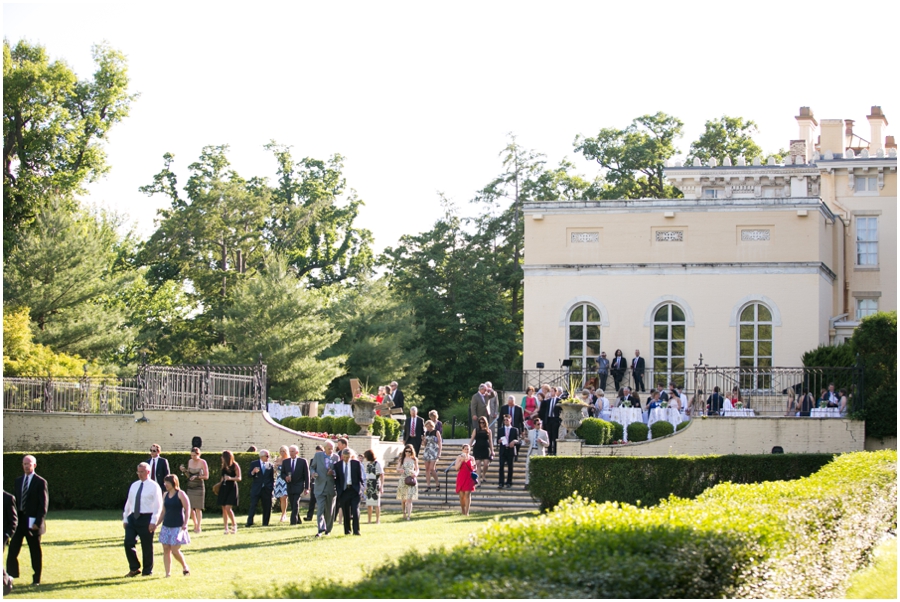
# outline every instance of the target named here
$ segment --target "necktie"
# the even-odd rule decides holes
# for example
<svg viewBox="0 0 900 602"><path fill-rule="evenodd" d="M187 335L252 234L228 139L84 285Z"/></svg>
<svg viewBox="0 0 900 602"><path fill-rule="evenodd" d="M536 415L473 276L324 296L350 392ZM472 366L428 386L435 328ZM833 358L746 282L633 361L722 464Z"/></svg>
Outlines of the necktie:
<svg viewBox="0 0 900 602"><path fill-rule="evenodd" d="M156 479L156 459L154 458L151 463L151 479L155 481Z"/></svg>
<svg viewBox="0 0 900 602"><path fill-rule="evenodd" d="M141 499L142 491L144 484L143 480L139 486L136 496L134 507L133 515L136 520L141 514Z"/></svg>
<svg viewBox="0 0 900 602"><path fill-rule="evenodd" d="M291 473L293 473L295 469L295 464L296 460L292 458L291 463Z"/></svg>
<svg viewBox="0 0 900 602"><path fill-rule="evenodd" d="M24 512L25 506L25 502L27 497L28 489L29 489L31 476L29 475L25 477L23 484L21 498L21 502L20 507Z"/></svg>

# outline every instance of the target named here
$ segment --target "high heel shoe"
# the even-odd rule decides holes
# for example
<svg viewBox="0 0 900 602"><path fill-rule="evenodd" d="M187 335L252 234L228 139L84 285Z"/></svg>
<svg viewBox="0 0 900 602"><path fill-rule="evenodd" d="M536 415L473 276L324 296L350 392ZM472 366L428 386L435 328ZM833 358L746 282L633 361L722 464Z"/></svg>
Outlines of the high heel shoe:
<svg viewBox="0 0 900 602"><path fill-rule="evenodd" d="M190 574L190 570L188 569L184 569L183 571L183 575L185 576L189 576Z"/></svg>

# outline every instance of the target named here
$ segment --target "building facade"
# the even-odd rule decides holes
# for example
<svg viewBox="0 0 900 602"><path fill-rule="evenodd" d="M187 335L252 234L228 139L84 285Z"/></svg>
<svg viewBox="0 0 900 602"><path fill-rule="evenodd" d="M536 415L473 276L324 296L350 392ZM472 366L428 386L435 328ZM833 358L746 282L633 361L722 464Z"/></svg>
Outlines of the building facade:
<svg viewBox="0 0 900 602"><path fill-rule="evenodd" d="M799 138L791 141L790 154L782 163L723 159L687 165L667 165L666 178L684 193L684 199L650 199L527 204L525 210L525 295L523 369L556 368L564 359L572 360L573 369L590 368L601 349L610 357L619 348L629 363L639 349L653 380L681 380L702 354L705 365L753 367L799 366L804 351L848 338L862 316L897 308L897 159L892 137L883 137L887 122L879 107L872 107L870 142L853 133L851 121L823 119L820 125L806 106L798 114Z"/></svg>

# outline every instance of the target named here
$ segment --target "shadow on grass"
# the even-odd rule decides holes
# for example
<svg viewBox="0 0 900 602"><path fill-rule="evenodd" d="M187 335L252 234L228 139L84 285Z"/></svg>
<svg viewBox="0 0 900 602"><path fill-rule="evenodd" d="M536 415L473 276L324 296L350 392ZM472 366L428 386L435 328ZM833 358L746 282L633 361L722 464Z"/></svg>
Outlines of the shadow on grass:
<svg viewBox="0 0 900 602"><path fill-rule="evenodd" d="M113 537L89 539L69 540L62 540L42 541L42 547L50 547L73 546L88 548L107 548L116 544L123 545L124 541L124 534L120 537Z"/></svg>

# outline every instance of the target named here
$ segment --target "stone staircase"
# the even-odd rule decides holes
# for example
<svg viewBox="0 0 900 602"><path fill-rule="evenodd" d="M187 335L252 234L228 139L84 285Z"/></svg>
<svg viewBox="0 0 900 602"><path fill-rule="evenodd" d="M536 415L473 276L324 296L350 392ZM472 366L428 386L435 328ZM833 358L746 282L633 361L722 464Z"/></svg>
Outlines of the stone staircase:
<svg viewBox="0 0 900 602"><path fill-rule="evenodd" d="M538 510L539 504L524 487L525 481L525 457L523 452L514 464L512 489L498 489L499 475L499 457L495 451L495 458L492 462L487 475L479 475L479 484L472 496L470 511L477 512L490 512ZM452 468L453 463L461 451L463 440L445 440L441 457L436 467L440 480L440 491L436 493L432 480L430 492L425 492L424 465L420 460L419 498L414 504L414 509L442 510L459 510L459 498L455 491L456 475ZM395 498L400 476L396 469L396 458L386 461L382 509L389 512L402 512L401 501ZM452 469L448 473L443 472L448 468Z"/></svg>

